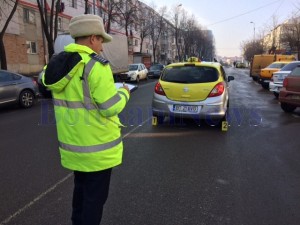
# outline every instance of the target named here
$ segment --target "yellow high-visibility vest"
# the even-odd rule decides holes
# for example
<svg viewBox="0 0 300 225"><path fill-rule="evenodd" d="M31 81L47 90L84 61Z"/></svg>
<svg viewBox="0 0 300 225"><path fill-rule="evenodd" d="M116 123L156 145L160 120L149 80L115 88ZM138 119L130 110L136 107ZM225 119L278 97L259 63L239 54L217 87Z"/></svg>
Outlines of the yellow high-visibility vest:
<svg viewBox="0 0 300 225"><path fill-rule="evenodd" d="M73 43L65 47L65 52L54 57L48 64L43 76L42 80L45 86L52 91L56 123L62 166L72 170L88 172L104 170L119 165L122 161L123 147L120 127L121 125L118 115L124 108L130 97L126 89L116 89L113 78L111 68L106 60L98 56L89 48L85 46Z"/></svg>

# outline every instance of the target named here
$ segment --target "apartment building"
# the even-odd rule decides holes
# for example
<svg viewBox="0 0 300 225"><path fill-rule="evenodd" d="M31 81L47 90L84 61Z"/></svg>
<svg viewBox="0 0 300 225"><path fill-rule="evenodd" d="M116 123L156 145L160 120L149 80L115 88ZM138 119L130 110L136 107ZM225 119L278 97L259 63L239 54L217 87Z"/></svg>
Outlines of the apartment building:
<svg viewBox="0 0 300 225"><path fill-rule="evenodd" d="M4 40L8 70L28 75L40 72L49 59L47 48L47 42L42 31L41 19L36 0L20 0L16 11L5 33ZM61 0L61 11L58 18L58 34L67 32L70 19L76 15L82 14L87 10L88 13L100 15L106 24L108 18L107 9L108 0ZM148 54L153 55L153 46L150 38L146 37L141 44L141 35L140 31L141 25L140 21L136 21L130 25L128 37L129 51L129 63L133 63L133 55L136 53ZM159 62L166 63L174 61L176 54L173 43L174 38L171 31L172 25L166 21L168 28L163 33L157 47L156 58ZM123 23L111 22L110 33L114 33L124 35L126 34ZM9 14L1 13L0 28L1 30ZM154 10L141 2L137 1L143 12ZM1 9L8 8L2 12L10 13L11 8L2 1L0 4ZM47 0L46 8L50 9L52 0ZM87 9L85 8L87 2Z"/></svg>

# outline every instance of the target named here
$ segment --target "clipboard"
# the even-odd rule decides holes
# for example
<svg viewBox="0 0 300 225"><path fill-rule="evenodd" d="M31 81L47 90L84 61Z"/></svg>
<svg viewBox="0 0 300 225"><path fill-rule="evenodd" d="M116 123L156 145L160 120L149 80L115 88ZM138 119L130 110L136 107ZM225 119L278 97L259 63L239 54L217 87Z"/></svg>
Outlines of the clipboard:
<svg viewBox="0 0 300 225"><path fill-rule="evenodd" d="M129 84L128 83L116 82L115 85L118 90L120 87L123 87L123 84L127 85L131 93L137 89L139 87L137 85Z"/></svg>

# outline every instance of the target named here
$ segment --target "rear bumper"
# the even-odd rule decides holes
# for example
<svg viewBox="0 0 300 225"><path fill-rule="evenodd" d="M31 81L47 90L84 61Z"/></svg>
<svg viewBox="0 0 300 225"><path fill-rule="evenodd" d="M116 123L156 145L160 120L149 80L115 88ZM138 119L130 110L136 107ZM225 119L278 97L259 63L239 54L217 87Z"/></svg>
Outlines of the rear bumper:
<svg viewBox="0 0 300 225"><path fill-rule="evenodd" d="M283 86L281 85L283 84L278 84L271 81L269 83L269 90L272 92L279 93Z"/></svg>
<svg viewBox="0 0 300 225"><path fill-rule="evenodd" d="M294 92L286 91L286 89L284 88L282 88L279 94L279 102L284 103L290 104L295 106L300 107L300 97L298 92Z"/></svg>

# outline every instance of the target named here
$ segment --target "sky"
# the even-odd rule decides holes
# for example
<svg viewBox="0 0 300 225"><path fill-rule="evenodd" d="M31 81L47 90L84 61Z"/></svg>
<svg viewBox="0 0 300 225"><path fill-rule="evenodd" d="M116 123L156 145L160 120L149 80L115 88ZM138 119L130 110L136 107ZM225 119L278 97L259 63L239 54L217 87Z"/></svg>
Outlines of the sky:
<svg viewBox="0 0 300 225"><path fill-rule="evenodd" d="M181 7L190 14L194 15L201 26L212 31L215 39L216 53L218 56L229 57L242 56L241 45L242 41L248 41L258 37L262 34L270 33L271 32L274 22L279 25L294 15L300 16L300 0L218 0L143 0L146 4L151 5L154 3L157 7L166 6L170 10L181 4Z"/></svg>

